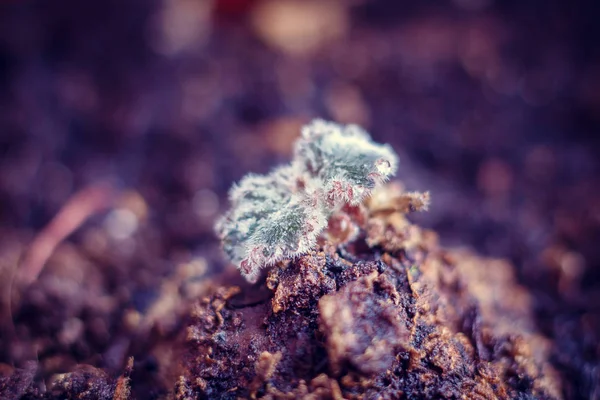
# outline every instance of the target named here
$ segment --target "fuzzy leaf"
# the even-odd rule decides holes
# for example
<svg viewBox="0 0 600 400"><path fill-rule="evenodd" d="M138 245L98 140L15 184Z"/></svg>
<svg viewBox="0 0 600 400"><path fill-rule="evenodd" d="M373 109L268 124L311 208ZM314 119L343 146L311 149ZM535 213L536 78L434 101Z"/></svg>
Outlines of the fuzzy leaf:
<svg viewBox="0 0 600 400"><path fill-rule="evenodd" d="M356 205L369 195L376 185L388 179L396 171L397 157L390 147L373 143L367 133L355 125L343 126L321 120L316 120L302 129L302 137L296 142L294 159L290 165L277 168L267 175L249 174L230 190L229 196L232 207L217 223L216 232L222 240L224 250L249 281L255 282L261 268L272 265L283 259L293 258L314 248L318 237L327 224L329 216L346 204Z"/></svg>
<svg viewBox="0 0 600 400"><path fill-rule="evenodd" d="M316 120L302 129L302 138L296 144L294 161L298 168L303 170L319 179L330 192L342 203L358 204L365 198L376 185L385 181L397 170L397 157L389 145L380 145L372 142L368 134L358 126L352 125L342 126L334 123L321 120Z"/></svg>

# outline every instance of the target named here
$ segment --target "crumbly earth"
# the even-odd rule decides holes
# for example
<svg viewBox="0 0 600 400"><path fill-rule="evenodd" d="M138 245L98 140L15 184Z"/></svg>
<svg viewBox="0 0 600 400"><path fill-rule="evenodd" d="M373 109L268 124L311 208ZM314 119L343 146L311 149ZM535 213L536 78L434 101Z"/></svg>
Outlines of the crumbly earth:
<svg viewBox="0 0 600 400"><path fill-rule="evenodd" d="M391 184L377 191L363 206L344 209L351 228L333 224L321 242L321 249L268 270L260 285L233 284L230 276L213 277L188 295L176 295L182 282L168 281L158 302L135 327L138 334L157 338L142 353L158 361L154 373L144 372L144 361L137 364L139 380L155 380L153 398L188 399L195 398L218 399L254 398L275 399L361 399L365 398L478 399L561 399L561 381L549 363L550 345L532 323L532 300L528 292L516 283L512 266L505 261L483 258L464 250L447 250L440 246L435 233L410 224L404 214L428 208L429 194L404 193L400 184ZM130 358L123 374L116 378L93 366L77 366L71 373L55 375L45 391L34 379L38 368L34 362L21 369L2 370L0 388L1 398L132 399L130 387L135 360ZM172 313L182 322L168 326L165 315ZM144 328L153 318L164 321L149 331ZM348 242L347 230L360 231ZM190 307L176 307L172 303L186 304Z"/></svg>
<svg viewBox="0 0 600 400"><path fill-rule="evenodd" d="M123 374L116 379L112 379L103 370L88 366L80 366L71 372L55 376L47 391L34 386L34 379L37 367L35 362L28 363L26 368L13 371L3 371L4 375L0 377L0 393L2 399L45 399L84 400L126 400L131 398L130 379L134 360L130 358Z"/></svg>
<svg viewBox="0 0 600 400"><path fill-rule="evenodd" d="M332 247L302 257L267 273L266 286L272 295L259 303L244 304L237 299L246 291L259 289L224 286L198 302L191 313L185 341L184 370L179 379L175 399L206 398L325 399L398 398L543 399L561 399L560 381L548 362L549 345L531 323L531 299L525 290L515 283L511 265L503 261L481 258L467 251L445 250L438 245L435 233L412 226L402 228L411 235L394 242L401 247L392 253L380 251L382 246L368 249L364 236L349 247L346 258ZM393 212L384 217L371 216L383 222L387 236L398 238L393 222L401 216ZM370 237L382 245L387 239Z"/></svg>

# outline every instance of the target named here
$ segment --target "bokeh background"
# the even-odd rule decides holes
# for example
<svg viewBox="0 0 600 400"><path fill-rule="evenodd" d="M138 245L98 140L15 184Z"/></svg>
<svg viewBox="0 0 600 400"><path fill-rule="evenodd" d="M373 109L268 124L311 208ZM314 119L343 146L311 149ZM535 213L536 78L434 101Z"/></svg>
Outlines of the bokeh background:
<svg viewBox="0 0 600 400"><path fill-rule="evenodd" d="M215 218L227 207L226 190L249 171L262 172L288 160L300 126L315 117L357 123L369 130L377 141L391 143L402 159L398 177L408 189L432 191L432 210L413 219L438 232L444 245L470 247L482 254L512 260L520 282L534 295L536 322L554 348L552 362L564 379L566 398L600 398L600 101L600 27L594 2L466 0L406 2L394 0L110 0L101 2L4 0L0 2L0 273L3 309L0 336L0 368L11 368L35 360L39 381L86 363L119 374L128 355L136 355L134 390L149 396L167 389L152 381L160 369L160 360L148 350L177 330L177 302L203 292L203 277L223 273L238 279L223 258L211 229ZM12 285L15 276L32 284Z"/></svg>

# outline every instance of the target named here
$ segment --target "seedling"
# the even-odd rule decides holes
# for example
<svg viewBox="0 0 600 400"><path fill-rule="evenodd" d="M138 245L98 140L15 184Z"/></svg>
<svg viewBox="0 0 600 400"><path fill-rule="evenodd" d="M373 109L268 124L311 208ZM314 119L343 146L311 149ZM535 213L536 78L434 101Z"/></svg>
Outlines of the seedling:
<svg viewBox="0 0 600 400"><path fill-rule="evenodd" d="M288 165L279 167L266 175L249 174L230 189L229 196L231 208L216 224L216 231L222 242L224 251L241 271L242 275L250 282L256 282L261 268L271 266L282 260L294 258L307 252L316 247L317 239L327 225L329 217L345 205L358 205L369 195L376 186L386 181L396 172L398 159L391 146L374 143L367 132L356 125L342 125L317 119L302 128L300 137L295 144L293 161Z"/></svg>

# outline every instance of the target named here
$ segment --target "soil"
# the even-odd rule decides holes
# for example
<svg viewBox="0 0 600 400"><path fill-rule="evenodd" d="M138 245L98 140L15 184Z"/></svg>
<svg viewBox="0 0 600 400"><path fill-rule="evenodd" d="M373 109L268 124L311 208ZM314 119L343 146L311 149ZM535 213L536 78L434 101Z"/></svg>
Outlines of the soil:
<svg viewBox="0 0 600 400"><path fill-rule="evenodd" d="M0 370L0 399L302 398L443 398L600 399L600 173L598 128L600 120L600 60L595 39L600 34L593 2L497 2L462 0L401 5L393 1L163 1L52 2L12 0L0 3ZM360 123L380 142L390 143L400 155L399 179L408 190L431 191L430 211L410 214L399 202L391 213L368 203L360 237L349 246L339 245L331 234L314 252L269 271L257 285L248 285L226 261L212 230L215 218L227 208L226 191L248 171L263 173L288 159L300 126L314 117ZM401 201L404 191L392 184L383 199Z"/></svg>

